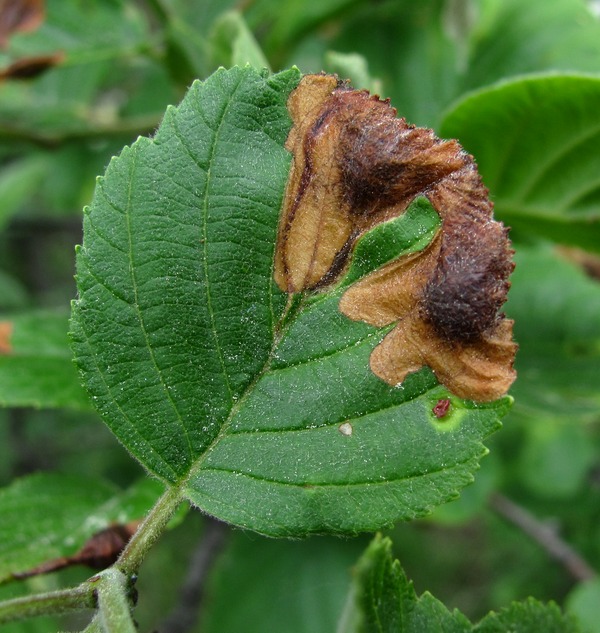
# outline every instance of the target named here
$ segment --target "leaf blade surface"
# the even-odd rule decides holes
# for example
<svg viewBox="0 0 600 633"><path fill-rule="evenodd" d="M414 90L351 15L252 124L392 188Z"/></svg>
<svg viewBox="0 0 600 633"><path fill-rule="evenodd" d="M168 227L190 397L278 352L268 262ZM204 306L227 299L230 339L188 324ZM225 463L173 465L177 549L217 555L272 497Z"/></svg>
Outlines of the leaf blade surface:
<svg viewBox="0 0 600 633"><path fill-rule="evenodd" d="M78 255L79 300L73 308L72 337L77 361L93 401L114 433L146 468L173 485L182 485L185 496L205 511L233 523L268 534L294 536L317 532L353 533L421 515L453 497L470 481L485 450L481 440L497 428L510 400L478 406L452 397L451 411L439 421L432 411L438 400L449 396L428 369L415 374L395 388L376 378L369 368L369 355L388 330L348 320L337 306L345 286L394 257L423 248L439 226L436 214L419 203L401 217L366 234L357 245L358 262L336 288L289 298L273 281L274 250L290 158L283 145L291 124L286 107L287 96L300 79L296 69L269 77L248 67L220 71L192 88L178 109L170 109L154 139L141 139L111 162L85 218L85 239Z"/></svg>

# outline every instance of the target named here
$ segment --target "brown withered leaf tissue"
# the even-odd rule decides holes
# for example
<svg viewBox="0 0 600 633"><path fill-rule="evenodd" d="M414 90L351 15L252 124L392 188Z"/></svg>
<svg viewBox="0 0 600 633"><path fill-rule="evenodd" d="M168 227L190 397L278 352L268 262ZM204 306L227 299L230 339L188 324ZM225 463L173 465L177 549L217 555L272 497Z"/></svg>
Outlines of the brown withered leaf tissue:
<svg viewBox="0 0 600 633"><path fill-rule="evenodd" d="M370 356L371 371L392 386L401 383L408 374L429 365L441 383L457 396L478 401L491 401L505 394L515 378L513 363L517 345L512 340L512 322L499 313L510 286L508 278L513 269L512 251L505 226L493 219L493 207L473 160L456 141L442 141L429 129L415 127L398 118L389 102L351 88L334 75L306 75L287 101L293 124L285 146L292 152L293 160L283 205L275 261L275 279L281 290L292 293L319 289L336 281L346 268L357 238L375 225L401 215L417 196L426 196L441 217L441 228L430 244L420 252L398 258L350 286L340 300L340 311L349 318L380 327L396 324Z"/></svg>

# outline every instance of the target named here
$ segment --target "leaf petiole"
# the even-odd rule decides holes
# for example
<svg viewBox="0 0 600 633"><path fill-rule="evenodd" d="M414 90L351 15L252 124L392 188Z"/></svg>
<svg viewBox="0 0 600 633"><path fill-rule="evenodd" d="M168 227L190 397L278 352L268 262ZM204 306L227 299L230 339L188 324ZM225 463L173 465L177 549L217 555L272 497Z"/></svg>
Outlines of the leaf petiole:
<svg viewBox="0 0 600 633"><path fill-rule="evenodd" d="M115 566L123 575L130 576L136 574L147 553L162 534L183 500L182 494L179 486L173 486L168 488L158 500L131 539L121 554Z"/></svg>

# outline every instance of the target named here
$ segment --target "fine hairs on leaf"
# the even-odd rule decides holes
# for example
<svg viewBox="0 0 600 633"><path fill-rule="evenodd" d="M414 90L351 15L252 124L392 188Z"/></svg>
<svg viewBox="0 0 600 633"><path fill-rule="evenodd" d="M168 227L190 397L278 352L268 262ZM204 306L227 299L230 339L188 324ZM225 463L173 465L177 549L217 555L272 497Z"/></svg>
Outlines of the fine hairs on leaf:
<svg viewBox="0 0 600 633"><path fill-rule="evenodd" d="M289 204L301 157L287 151L305 131L293 126L301 111L311 111L324 99L351 99L373 109L412 143L432 145L431 153L407 151L408 181L427 179L426 166L436 171L435 157L449 147L469 174L474 169L455 144L438 142L429 132L404 126L387 104L339 86L332 76L302 77L295 68L272 76L246 67L219 70L205 81L195 83L179 107L170 109L153 139L140 139L111 162L84 217L84 242L77 255L78 300L74 303L70 337L82 378L98 411L121 442L150 471L203 510L225 521L274 536L299 536L311 533L355 533L423 515L455 496L471 479L485 448L481 441L497 427L510 402L507 398L483 404L461 399L437 383L434 373L418 364L399 386L374 374L373 355L399 315L383 324L368 318L346 318L343 282L281 288L281 249L285 251L287 275L312 242L299 243ZM431 262L448 260L443 250L454 215L431 225L441 191L432 190L431 201L409 200L421 191L417 184L396 208L392 202L403 184L399 181L377 201L375 192L368 199L354 187L346 191L353 204L366 203L380 210L352 216L365 218L356 247L362 254L362 277L345 291L351 293L379 273L380 221L403 236L389 263L417 260L429 270ZM333 145L364 144L360 116L354 128L338 130L331 124ZM509 324L495 315L483 329L490 338L511 336ZM490 359L486 384L493 386L499 365L510 373L511 342L505 358ZM510 256L503 228L488 218L483 223L498 234L500 252ZM329 160L317 147L308 177L323 182L318 163ZM433 410L443 397L453 400L448 414L440 419ZM476 177L470 177L456 188L474 186L479 201L483 191ZM501 389L480 392L482 401L505 393L510 377ZM508 258L498 278L501 298L510 262ZM305 142L315 146L313 129ZM435 236L428 247L423 235Z"/></svg>

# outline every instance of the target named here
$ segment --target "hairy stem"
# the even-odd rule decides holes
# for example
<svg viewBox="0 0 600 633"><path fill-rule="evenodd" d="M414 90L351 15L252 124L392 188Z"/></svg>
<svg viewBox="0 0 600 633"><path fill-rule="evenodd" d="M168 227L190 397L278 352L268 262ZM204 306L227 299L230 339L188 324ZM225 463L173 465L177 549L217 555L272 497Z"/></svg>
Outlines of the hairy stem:
<svg viewBox="0 0 600 633"><path fill-rule="evenodd" d="M117 569L110 568L89 581L97 587L99 620L104 633L137 633L131 614L130 585L130 578Z"/></svg>
<svg viewBox="0 0 600 633"><path fill-rule="evenodd" d="M104 633L104 632L100 615L97 611L94 616L86 628L81 633Z"/></svg>
<svg viewBox="0 0 600 633"><path fill-rule="evenodd" d="M97 604L95 589L92 583L86 582L73 588L29 596L20 597L0 603L0 625L13 621L44 615L57 615L80 610L96 608Z"/></svg>
<svg viewBox="0 0 600 633"><path fill-rule="evenodd" d="M127 576L136 575L147 553L163 533L167 525L182 502L181 490L174 486L169 488L159 499L126 546L115 565L118 570Z"/></svg>

